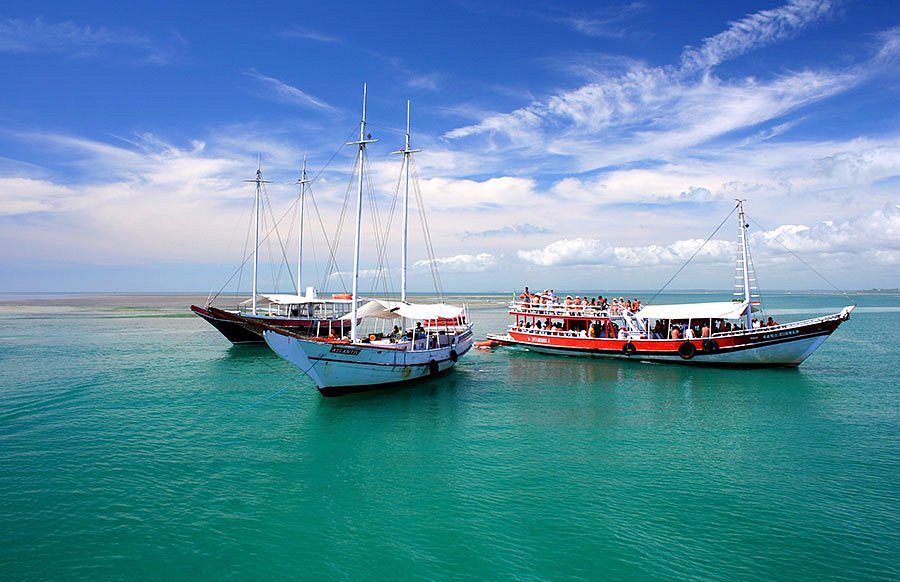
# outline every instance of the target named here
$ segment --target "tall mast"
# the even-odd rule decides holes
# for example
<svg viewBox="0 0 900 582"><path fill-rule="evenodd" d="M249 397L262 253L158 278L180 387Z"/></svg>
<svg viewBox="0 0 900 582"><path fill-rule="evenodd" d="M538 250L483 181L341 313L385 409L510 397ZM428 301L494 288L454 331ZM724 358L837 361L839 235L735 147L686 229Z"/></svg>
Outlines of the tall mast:
<svg viewBox="0 0 900 582"><path fill-rule="evenodd" d="M352 284L352 304L351 341L355 342L358 338L357 331L358 307L358 290L359 268L363 190L364 156L366 144L377 140L368 139L365 131L366 123L366 106L367 86L364 82L362 109L362 115L360 125L359 141L348 143L358 145L358 178L356 224Z"/></svg>
<svg viewBox="0 0 900 582"><path fill-rule="evenodd" d="M303 249L303 234L305 187L309 181L307 178L307 156L304 155L301 177L298 181L300 186L298 206L299 216L298 245L298 251L296 285L297 293L299 296L302 292L301 283L301 276Z"/></svg>
<svg viewBox="0 0 900 582"><path fill-rule="evenodd" d="M261 189L261 185L270 182L262 179L261 166L261 157L258 155L258 166L255 180L245 180L245 182L252 182L256 184L255 197L255 233L254 256L252 286L252 314L256 316L257 310L257 292L258 270L259 240L260 211Z"/></svg>
<svg viewBox="0 0 900 582"><path fill-rule="evenodd" d="M418 149L414 150L410 148L410 101L408 98L407 103L407 119L404 149L392 153L404 155L405 179L405 189L403 211L402 242L401 263L401 301L406 301L407 290L408 246L408 226L409 204L410 164L410 157L412 153L422 151Z"/></svg>
<svg viewBox="0 0 900 582"><path fill-rule="evenodd" d="M752 300L749 267L749 260L747 244L747 229L748 225L745 218L742 199L738 199L739 223L741 260L743 291L743 300L747 306L745 317L747 330L752 328Z"/></svg>

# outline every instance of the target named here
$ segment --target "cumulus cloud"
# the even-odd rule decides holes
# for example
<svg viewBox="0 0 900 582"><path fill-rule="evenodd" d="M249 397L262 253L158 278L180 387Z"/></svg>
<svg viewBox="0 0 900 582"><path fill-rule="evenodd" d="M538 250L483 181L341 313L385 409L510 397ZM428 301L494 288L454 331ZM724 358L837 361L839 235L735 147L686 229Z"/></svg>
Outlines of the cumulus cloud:
<svg viewBox="0 0 900 582"><path fill-rule="evenodd" d="M497 261L495 257L488 253L481 253L476 255L464 254L434 259L433 263L437 266L440 271L477 273L486 271L496 265ZM421 270L428 270L432 265L432 260L421 260L414 263L414 268Z"/></svg>
<svg viewBox="0 0 900 582"><path fill-rule="evenodd" d="M862 260L881 265L900 265L900 205L890 205L884 208L840 222L826 221L809 226L786 224L764 232L751 229L750 246L758 265L783 261L790 253L819 262L834 264L835 258L840 263ZM738 250L737 242L718 239L709 240L703 248L703 239L691 239L677 240L667 245L619 246L594 238L560 239L542 248L518 251L517 255L523 262L542 267L604 266L632 268L682 264L695 254L693 261L700 263L727 264L735 260Z"/></svg>
<svg viewBox="0 0 900 582"><path fill-rule="evenodd" d="M596 265L626 267L641 267L661 265L674 265L682 263L689 258L703 243L702 239L681 240L665 246L656 245L640 246L614 246L604 241L587 238L557 240L541 249L523 250L517 253L519 258L528 263L543 267ZM694 259L701 262L722 262L733 259L737 248L736 243L715 240L707 243Z"/></svg>

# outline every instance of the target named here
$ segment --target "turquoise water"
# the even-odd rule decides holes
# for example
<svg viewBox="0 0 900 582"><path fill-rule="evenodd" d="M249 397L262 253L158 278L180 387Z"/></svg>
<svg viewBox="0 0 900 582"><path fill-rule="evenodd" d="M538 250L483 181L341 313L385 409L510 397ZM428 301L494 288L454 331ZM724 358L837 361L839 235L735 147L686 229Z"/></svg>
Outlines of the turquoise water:
<svg viewBox="0 0 900 582"><path fill-rule="evenodd" d="M332 399L321 398L306 379L262 347L233 347L185 308L195 297L147 296L0 298L0 569L3 578L268 578L276 576L347 579L466 578L759 579L900 578L900 379L897 369L900 297L864 295L854 316L801 369L739 371L553 357L512 350L469 353L451 374L410 388ZM781 321L838 309L847 302L836 295L770 295L767 304ZM506 322L502 296L469 298L480 334L501 330ZM680 295L659 300L709 300L708 296Z"/></svg>

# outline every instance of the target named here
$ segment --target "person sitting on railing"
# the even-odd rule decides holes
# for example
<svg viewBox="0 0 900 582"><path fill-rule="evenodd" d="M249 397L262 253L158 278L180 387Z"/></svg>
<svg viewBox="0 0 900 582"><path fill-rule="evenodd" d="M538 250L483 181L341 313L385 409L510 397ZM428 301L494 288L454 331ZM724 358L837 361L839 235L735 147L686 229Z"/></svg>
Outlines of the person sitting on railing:
<svg viewBox="0 0 900 582"><path fill-rule="evenodd" d="M543 328L542 323L540 320L536 320L535 323L535 328L539 330Z"/></svg>
<svg viewBox="0 0 900 582"><path fill-rule="evenodd" d="M766 323L766 327L771 327L779 325L770 315Z"/></svg>
<svg viewBox="0 0 900 582"><path fill-rule="evenodd" d="M753 318L752 321L752 328L754 329L758 329L761 327L761 323L757 318Z"/></svg>

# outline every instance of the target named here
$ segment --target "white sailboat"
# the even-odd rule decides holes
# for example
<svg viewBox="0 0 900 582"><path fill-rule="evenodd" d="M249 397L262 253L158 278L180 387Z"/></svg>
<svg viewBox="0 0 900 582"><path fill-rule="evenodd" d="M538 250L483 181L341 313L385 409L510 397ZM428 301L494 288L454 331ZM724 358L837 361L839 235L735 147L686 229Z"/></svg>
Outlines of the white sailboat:
<svg viewBox="0 0 900 582"><path fill-rule="evenodd" d="M405 166L405 188L403 212L400 302L374 299L359 308L359 278L365 147L374 141L366 133L366 88L364 84L362 114L358 141L349 143L358 147L358 170L355 241L352 283L352 312L344 317L350 320L350 336L346 338L306 338L282 329L269 328L264 333L265 340L277 354L300 369L314 381L321 394L328 396L371 390L436 375L451 368L472 347L473 335L466 307L449 305L443 302L432 304L415 304L407 302L407 262L410 156L417 151L410 148L410 107L407 101L407 129L404 149L396 153L402 154ZM363 322L372 320L399 324L391 334L373 333L361 338L360 327ZM407 329L406 321L417 321L415 328Z"/></svg>

